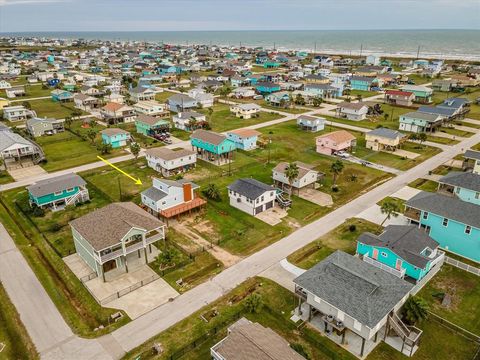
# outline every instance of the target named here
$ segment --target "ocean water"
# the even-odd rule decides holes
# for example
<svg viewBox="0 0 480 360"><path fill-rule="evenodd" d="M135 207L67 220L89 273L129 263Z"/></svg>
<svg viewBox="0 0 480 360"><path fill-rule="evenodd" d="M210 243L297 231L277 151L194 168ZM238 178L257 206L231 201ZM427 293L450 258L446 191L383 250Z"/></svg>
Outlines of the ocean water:
<svg viewBox="0 0 480 360"><path fill-rule="evenodd" d="M211 44L236 46L240 45L269 48L301 50L354 55L369 54L405 56L416 56L419 49L419 57L430 57L480 60L480 30L347 30L343 31L333 30L317 30L287 31L280 30L276 31L184 31L114 32L50 32L28 33L1 33L0 35L25 35L56 38L77 38L107 40L130 40L177 44Z"/></svg>

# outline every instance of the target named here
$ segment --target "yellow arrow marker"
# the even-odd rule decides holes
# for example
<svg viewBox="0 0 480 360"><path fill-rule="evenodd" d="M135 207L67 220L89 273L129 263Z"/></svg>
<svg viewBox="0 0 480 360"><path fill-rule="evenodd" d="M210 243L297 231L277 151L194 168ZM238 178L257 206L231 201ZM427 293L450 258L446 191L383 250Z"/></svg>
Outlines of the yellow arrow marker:
<svg viewBox="0 0 480 360"><path fill-rule="evenodd" d="M142 183L140 179L137 179L127 173L110 162L106 160L99 156L96 157L121 173L136 182L135 183L135 184L140 185L142 185Z"/></svg>

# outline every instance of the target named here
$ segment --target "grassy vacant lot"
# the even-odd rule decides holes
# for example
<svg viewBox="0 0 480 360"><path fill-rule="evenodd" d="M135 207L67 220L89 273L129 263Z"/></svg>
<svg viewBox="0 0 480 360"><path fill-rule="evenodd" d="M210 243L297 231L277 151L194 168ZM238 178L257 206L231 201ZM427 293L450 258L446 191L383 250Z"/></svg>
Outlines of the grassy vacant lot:
<svg viewBox="0 0 480 360"><path fill-rule="evenodd" d="M34 100L30 101L31 108L36 111L38 117L43 117L56 118L58 119L67 117L72 115L72 113L75 109L73 103L74 102L62 103L55 102L50 99L43 99L39 100ZM86 114L84 111L82 114Z"/></svg>
<svg viewBox="0 0 480 360"><path fill-rule="evenodd" d="M359 95L361 95L363 99L377 95L381 94L380 93L375 91L354 90L350 90L350 94L345 96L345 97L350 96L351 98L355 98Z"/></svg>
<svg viewBox="0 0 480 360"><path fill-rule="evenodd" d="M126 315L118 322L110 325L109 317L118 310L103 308L96 302L83 285L69 269L61 258L41 235L25 215L18 210L13 201L18 196L18 190L1 193L0 201L0 220L10 234L37 277L73 332L84 337L95 337L114 330L130 320ZM105 329L94 332L101 324Z"/></svg>
<svg viewBox="0 0 480 360"><path fill-rule="evenodd" d="M1 170L0 171L0 184L4 184L9 183L14 181L14 179L9 175L7 171Z"/></svg>
<svg viewBox="0 0 480 360"><path fill-rule="evenodd" d="M211 127L213 131L222 132L229 130L240 128L277 119L281 118L282 116L276 113L262 112L260 113L259 117L248 119L243 119L237 118L234 114L230 112L230 106L225 104L215 104L213 108L213 112L210 117L208 114L208 109L202 109L198 111L207 114L207 118Z"/></svg>
<svg viewBox="0 0 480 360"><path fill-rule="evenodd" d="M42 148L46 156L47 162L41 165L45 170L51 172L74 167L97 161L97 156L101 154L97 149L95 144L92 144L89 140L85 140L70 131L65 132L49 136L39 137L36 140ZM122 150L117 149L108 154L101 156L105 158L109 158L125 154ZM101 142L99 134L97 135L97 142Z"/></svg>
<svg viewBox="0 0 480 360"><path fill-rule="evenodd" d="M363 137L357 141L357 147L355 152L355 156L368 161L402 170L407 170L419 164L429 158L441 152L439 148L422 145L411 142L407 142L403 144L402 149L408 151L420 154L417 158L413 159L404 158L404 157L382 151L378 152L365 148L365 139Z"/></svg>
<svg viewBox="0 0 480 360"><path fill-rule="evenodd" d="M461 141L443 137L439 137L432 135L428 135L427 137L427 141L445 145L454 145L459 143Z"/></svg>
<svg viewBox="0 0 480 360"><path fill-rule="evenodd" d="M136 127L134 122L130 123L120 124L115 127L121 128L127 131L128 131L135 141L139 143L142 148L147 148L163 146L165 144L162 142L157 140L152 137L146 136L136 131Z"/></svg>
<svg viewBox="0 0 480 360"><path fill-rule="evenodd" d="M383 227L363 219L352 218L347 220L342 224L313 242L300 249L288 256L288 261L304 269L309 269L323 259L332 253L337 250L341 250L351 254L355 253L357 238L364 232L371 232L377 234L381 233Z"/></svg>
<svg viewBox="0 0 480 360"><path fill-rule="evenodd" d="M51 96L51 91L55 90L54 89L54 88L43 89L42 85L26 85L25 88L26 95L24 97L20 97L11 99L12 100L27 100L30 98L44 97ZM0 90L0 97L6 97L6 93L5 90Z"/></svg>
<svg viewBox="0 0 480 360"><path fill-rule="evenodd" d="M39 357L34 345L31 340L24 326L21 321L20 317L0 282L0 343L3 343L5 347L0 354L0 359L38 359Z"/></svg>
<svg viewBox="0 0 480 360"><path fill-rule="evenodd" d="M165 89L164 91L156 94L155 96L155 100L161 103L165 103L167 99L175 94L175 93L168 91Z"/></svg>
<svg viewBox="0 0 480 360"><path fill-rule="evenodd" d="M107 166L80 173L80 176L103 192L112 202L117 201L131 201L140 202L140 192L152 186L152 177L157 176L159 174L146 165L146 160L142 158L135 160L134 159L115 164L116 166L132 176L142 181L142 185L138 185L132 180L111 167Z"/></svg>
<svg viewBox="0 0 480 360"><path fill-rule="evenodd" d="M456 136L461 137L470 137L474 135L474 133L467 131L457 129L450 127L442 127L438 130L441 132Z"/></svg>
<svg viewBox="0 0 480 360"><path fill-rule="evenodd" d="M424 84L429 83L433 80L432 79L428 77L420 75L421 74L410 74L412 75L408 75L409 80L413 80L414 81L416 85L420 85Z"/></svg>
<svg viewBox="0 0 480 360"><path fill-rule="evenodd" d="M480 336L480 282L478 276L457 268L450 265L444 264L439 273L429 282L425 286L418 294L428 302L432 312L465 329ZM449 307L442 306L441 301L438 297L439 294L448 294L452 297L452 301Z"/></svg>
<svg viewBox="0 0 480 360"><path fill-rule="evenodd" d="M423 191L436 192L438 188L438 183L434 181L420 178L415 180L408 184L408 186L418 189Z"/></svg>
<svg viewBox="0 0 480 360"><path fill-rule="evenodd" d="M337 360L355 359L353 356L317 332L307 327L297 329L296 325L289 320L291 313L295 306L295 296L287 290L271 281L263 278L254 278L245 282L227 295L173 326L127 354L124 359L137 359L140 355L142 360L156 358L151 349L154 343L161 343L165 351L160 359L168 359L177 351L210 331L210 335L194 349L187 353L182 359L197 360L210 358L210 347L226 336L226 328L241 314L245 316L250 320L271 328L290 343L301 344L309 355L310 359L323 360L331 359L333 354ZM260 295L264 305L257 313L246 313L244 304L250 293L256 293ZM202 315L211 319L207 322L201 319ZM218 315L211 317L213 310L217 311ZM216 335L212 330L217 328Z"/></svg>
<svg viewBox="0 0 480 360"><path fill-rule="evenodd" d="M222 200L218 202L210 201L206 211L206 218L210 222L212 229L203 233L206 238L212 237L230 252L237 254L249 254L262 248L286 235L299 226L304 225L322 216L335 208L357 196L375 184L392 176L380 171L344 161L344 170L337 180L338 192L331 190L332 180L330 166L336 159L315 153L314 138L320 133L309 133L297 129L296 125L293 121L261 129L261 132L272 140L267 149L259 149L249 152L238 151L235 155L235 159L231 166L231 174L227 173L230 166L226 165L220 167L200 162L196 169L190 173L186 177L195 181L203 188L210 183L215 183L221 191ZM273 167L280 161L290 161L298 160L314 165L317 170L326 173L325 179L320 190L330 194L334 201L334 206L330 208L320 206L297 197L293 195L293 204L287 217L279 224L273 227L257 219L230 206L226 187L239 178L252 177L266 183L272 183L271 176Z"/></svg>

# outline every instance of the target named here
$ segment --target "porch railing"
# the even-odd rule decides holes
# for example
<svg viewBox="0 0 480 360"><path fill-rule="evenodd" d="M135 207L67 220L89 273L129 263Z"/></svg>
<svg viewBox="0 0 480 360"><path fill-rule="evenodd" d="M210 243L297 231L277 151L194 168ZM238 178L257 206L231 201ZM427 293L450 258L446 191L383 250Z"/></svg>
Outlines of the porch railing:
<svg viewBox="0 0 480 360"><path fill-rule="evenodd" d="M374 259L369 257L368 255L364 255L362 260L391 274L396 276L402 279L405 275L406 269L402 268L401 270L398 270L382 263Z"/></svg>

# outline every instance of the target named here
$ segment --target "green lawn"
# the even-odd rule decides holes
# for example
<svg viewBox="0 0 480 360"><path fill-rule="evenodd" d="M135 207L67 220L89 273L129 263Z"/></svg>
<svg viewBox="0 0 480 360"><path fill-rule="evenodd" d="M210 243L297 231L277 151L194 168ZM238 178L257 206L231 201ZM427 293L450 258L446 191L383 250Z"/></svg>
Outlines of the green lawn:
<svg viewBox="0 0 480 360"><path fill-rule="evenodd" d="M429 319L416 326L424 331L420 339L419 348L412 357L405 356L382 341L366 359L369 360L432 360L448 358L450 360L471 360L477 349L478 345L436 322L433 320Z"/></svg>
<svg viewBox="0 0 480 360"><path fill-rule="evenodd" d="M29 101L32 109L36 111L38 117L50 117L59 119L67 117L72 116L72 112L76 110L74 107L73 102L63 103L55 102L50 99L43 99L39 100L35 100ZM86 114L84 111L82 114Z"/></svg>
<svg viewBox="0 0 480 360"><path fill-rule="evenodd" d="M293 253L288 256L288 261L304 269L309 269L332 253L337 250L341 250L354 255L356 248L356 241L361 234L365 232L371 232L377 234L381 233L383 227L363 219L352 218L346 220L344 223L318 239Z"/></svg>
<svg viewBox="0 0 480 360"><path fill-rule="evenodd" d="M433 136L435 135L427 135L427 141L428 141L445 145L454 145L459 143L461 141L448 138Z"/></svg>
<svg viewBox="0 0 480 360"><path fill-rule="evenodd" d="M290 343L300 344L313 360L329 360L333 354L337 360L356 359L352 355L341 348L319 333L307 327L297 329L296 325L289 319L296 304L295 296L287 290L271 281L263 278L254 278L243 283L230 293L159 334L137 348L126 354L125 359L136 359L141 358L143 360L156 358L152 351L153 343L161 343L164 351L160 359L168 359L179 350L209 331L211 336L206 337L206 341L198 343L196 348L185 354L181 359L200 360L210 358L210 347L226 336L226 328L231 324L242 314L250 320L271 328ZM257 313L243 313L245 301L252 292L261 295L263 306ZM208 322L202 321L201 316L209 318ZM212 317L213 310L217 311L217 315Z"/></svg>
<svg viewBox="0 0 480 360"><path fill-rule="evenodd" d="M39 137L36 140L42 148L46 156L47 162L41 165L46 171L51 172L74 167L98 161L97 157L101 153L97 150L96 145L91 144L90 140L84 140L75 134L65 130L65 132L49 136ZM105 158L109 158L125 154L122 149L115 149L109 154L101 155ZM99 134L97 135L97 142L101 142Z"/></svg>
<svg viewBox="0 0 480 360"><path fill-rule="evenodd" d="M0 359L38 359L39 357L34 345L31 340L14 306L11 302L6 292L1 283L0 284L0 344L4 344L4 348L0 355Z"/></svg>
<svg viewBox="0 0 480 360"><path fill-rule="evenodd" d="M434 181L420 178L415 180L408 184L408 186L418 189L423 191L436 192L438 188L438 183Z"/></svg>
<svg viewBox="0 0 480 360"><path fill-rule="evenodd" d="M417 74L410 74L412 75L408 75L409 80L413 80L415 83L415 85L420 85L432 82L434 80L428 77Z"/></svg>
<svg viewBox="0 0 480 360"><path fill-rule="evenodd" d="M403 211L405 204L405 200L400 199L395 197L388 196L378 202L377 205L381 206L386 202L393 202Z"/></svg>
<svg viewBox="0 0 480 360"><path fill-rule="evenodd" d="M461 137L470 137L474 135L474 133L467 131L457 129L449 127L441 127L438 131L442 132L456 136Z"/></svg>
<svg viewBox="0 0 480 360"><path fill-rule="evenodd" d="M0 184L5 184L13 182L14 180L8 173L7 171L1 170L0 171Z"/></svg>
<svg viewBox="0 0 480 360"><path fill-rule="evenodd" d="M121 128L129 132L135 141L139 143L142 148L148 148L164 146L165 144L162 142L153 138L153 137L143 135L143 134L137 132L135 123L133 122L131 123L120 124L115 127Z"/></svg>
<svg viewBox="0 0 480 360"><path fill-rule="evenodd" d="M43 89L42 85L26 85L25 88L26 95L23 97L14 98L11 100L28 100L29 98L33 98L51 96L51 91L55 90L54 89L54 88ZM0 90L0 97L4 97L5 99L6 95L5 90Z"/></svg>
<svg viewBox="0 0 480 360"><path fill-rule="evenodd" d="M450 265L444 264L439 273L431 280L424 287L417 295L425 299L430 306L430 310L434 313L467 330L480 336L480 284L479 277ZM442 306L441 301L438 297L439 294L450 294L452 301L449 307Z"/></svg>
<svg viewBox="0 0 480 360"><path fill-rule="evenodd" d="M208 109L202 109L198 111L206 114L209 123L213 131L222 132L230 130L244 127L277 119L283 117L277 113L261 112L258 117L249 119L240 119L230 112L230 106L225 104L215 104L213 108L214 111L210 117L208 114Z"/></svg>
<svg viewBox="0 0 480 360"><path fill-rule="evenodd" d="M84 337L96 337L111 331L127 323L130 319L126 315L119 321L115 323L110 323L109 317L118 310L101 307L94 299L79 280L70 270L61 258L35 228L31 222L22 214L14 204L20 190L16 189L0 194L0 220L12 237L21 252L59 311L74 333ZM93 331L101 325L105 326L104 330Z"/></svg>
<svg viewBox="0 0 480 360"><path fill-rule="evenodd" d="M259 130L273 140L267 149L259 149L248 152L237 151L235 159L230 168L231 172L230 177L228 171L230 166L226 165L219 167L200 161L195 169L185 177L193 180L203 188L210 183L215 183L221 191L222 200L218 202L210 201L206 211L206 218L212 226L213 230L204 236L220 241L220 245L232 253L244 255L257 251L285 236L299 226L304 225L322 216L361 193L380 181L392 176L380 171L356 164L344 162L345 167L337 182L338 192L331 190L332 178L329 168L335 158L322 155L316 153L314 138L321 133L311 133L298 130L295 122L291 121ZM226 187L238 178L251 177L266 183L271 183L272 168L280 161L293 161L298 160L314 165L317 170L326 173L324 182L320 190L329 193L335 202L332 208L318 206L293 195L293 204L287 217L279 224L275 226L271 226L245 213L230 206ZM267 163L270 156L270 164ZM328 132L333 129L323 131Z"/></svg>
<svg viewBox="0 0 480 360"><path fill-rule="evenodd" d="M176 94L172 92L171 92L166 89L163 90L165 91L156 94L155 96L155 100L161 103L165 103L168 98Z"/></svg>
<svg viewBox="0 0 480 360"><path fill-rule="evenodd" d="M471 148L474 150L480 151L480 143L478 144L477 144Z"/></svg>
<svg viewBox="0 0 480 360"><path fill-rule="evenodd" d="M381 94L380 93L375 91L354 90L350 90L350 91L349 95L345 95L345 97L355 98L359 95L361 95L363 99L377 95Z"/></svg>

